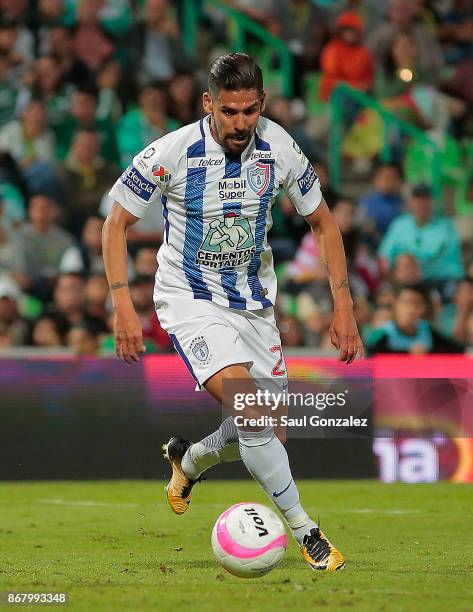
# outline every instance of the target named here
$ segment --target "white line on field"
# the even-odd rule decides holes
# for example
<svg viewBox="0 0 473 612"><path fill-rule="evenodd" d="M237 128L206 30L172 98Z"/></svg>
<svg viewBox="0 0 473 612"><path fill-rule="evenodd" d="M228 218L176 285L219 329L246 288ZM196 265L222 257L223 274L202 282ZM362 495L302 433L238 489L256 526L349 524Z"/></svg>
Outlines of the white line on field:
<svg viewBox="0 0 473 612"><path fill-rule="evenodd" d="M139 504L133 503L125 503L103 502L96 501L90 500L84 500L72 501L54 498L48 498L44 499L38 499L39 503L53 505L77 506L94 507L111 507L132 508L143 507Z"/></svg>

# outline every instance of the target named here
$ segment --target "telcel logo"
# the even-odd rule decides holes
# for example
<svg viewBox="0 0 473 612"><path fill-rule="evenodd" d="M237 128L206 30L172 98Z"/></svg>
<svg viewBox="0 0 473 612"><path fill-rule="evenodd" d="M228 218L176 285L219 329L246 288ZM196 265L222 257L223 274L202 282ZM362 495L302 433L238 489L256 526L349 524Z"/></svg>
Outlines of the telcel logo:
<svg viewBox="0 0 473 612"><path fill-rule="evenodd" d="M267 159L271 159L272 155L272 153L267 151L266 152L262 151L254 151L250 157L250 160Z"/></svg>

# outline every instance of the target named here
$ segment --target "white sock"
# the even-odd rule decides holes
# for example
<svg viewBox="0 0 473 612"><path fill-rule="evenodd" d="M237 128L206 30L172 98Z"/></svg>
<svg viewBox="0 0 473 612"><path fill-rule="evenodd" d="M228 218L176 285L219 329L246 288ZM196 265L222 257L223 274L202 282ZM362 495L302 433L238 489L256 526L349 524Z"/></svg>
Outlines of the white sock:
<svg viewBox="0 0 473 612"><path fill-rule="evenodd" d="M221 462L230 462L239 460L240 456L238 444L238 433L232 418L229 417L223 421L218 430L214 432L199 442L191 445L186 452L182 459L181 465L184 472L190 479L195 480L204 472L211 467Z"/></svg>
<svg viewBox="0 0 473 612"><path fill-rule="evenodd" d="M250 473L263 489L280 511L285 519L295 538L301 545L304 535L317 525L305 512L300 502L299 492L293 479L286 450L281 442L274 434L272 427L260 432L247 432L239 430L241 458Z"/></svg>

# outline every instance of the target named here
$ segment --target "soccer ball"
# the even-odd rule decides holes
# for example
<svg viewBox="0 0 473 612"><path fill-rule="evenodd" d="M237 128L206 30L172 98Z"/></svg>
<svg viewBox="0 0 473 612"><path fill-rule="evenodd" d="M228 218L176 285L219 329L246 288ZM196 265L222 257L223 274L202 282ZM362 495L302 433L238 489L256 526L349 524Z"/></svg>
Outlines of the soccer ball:
<svg viewBox="0 0 473 612"><path fill-rule="evenodd" d="M251 578L264 575L276 567L284 557L288 542L284 526L281 520L272 509L260 504L247 502L236 504L225 511L217 520L213 529L211 540L213 551L217 560L227 571L236 576L244 578Z"/></svg>

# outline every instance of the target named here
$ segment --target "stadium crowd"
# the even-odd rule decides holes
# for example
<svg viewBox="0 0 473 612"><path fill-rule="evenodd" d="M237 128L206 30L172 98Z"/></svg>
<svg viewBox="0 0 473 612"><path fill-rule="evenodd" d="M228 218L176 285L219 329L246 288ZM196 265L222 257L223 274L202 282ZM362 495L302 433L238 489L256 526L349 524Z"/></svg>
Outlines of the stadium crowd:
<svg viewBox="0 0 473 612"><path fill-rule="evenodd" d="M106 193L136 152L158 137L202 116L200 97L209 60L226 50L226 17L213 6L201 23L197 53L189 57L182 36L185 2L177 0L0 0L0 351L11 346L68 347L82 355L105 355L113 352L112 312L101 254L101 229L111 203ZM448 136L464 143L473 139L473 4L472 0L227 0L229 4L286 41L293 56L294 100L270 90L266 115L285 127L310 159L320 179L323 193L339 224L347 254L356 317L369 352L462 352L473 347L473 234L470 216L455 218L447 204L436 210L430 182L407 183L404 170L405 144L399 139L393 160L381 162L378 116L348 99L343 101L347 119L342 163L356 172L365 172L365 187L356 198L346 181L337 193L331 183L326 156L329 126L316 121L309 96L317 95L319 105L327 101L336 85L343 82L376 97L388 110L438 138ZM316 240L284 194L273 208L274 224L270 233L280 289L277 311L283 346L330 349L331 293ZM131 297L141 319L148 352L171 352L173 347L156 319L152 299L157 250L163 237L162 211L156 206L128 232ZM308 75L319 74L316 94L306 87ZM466 198L473 201L473 182L470 176Z"/></svg>

